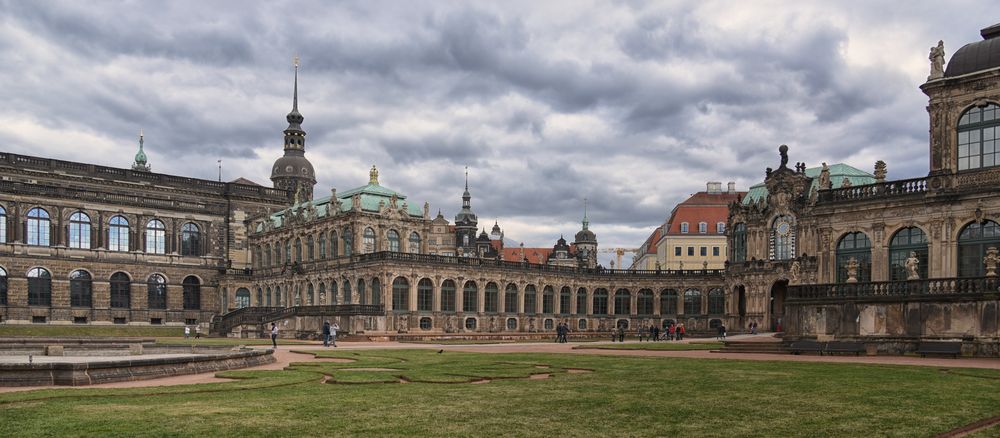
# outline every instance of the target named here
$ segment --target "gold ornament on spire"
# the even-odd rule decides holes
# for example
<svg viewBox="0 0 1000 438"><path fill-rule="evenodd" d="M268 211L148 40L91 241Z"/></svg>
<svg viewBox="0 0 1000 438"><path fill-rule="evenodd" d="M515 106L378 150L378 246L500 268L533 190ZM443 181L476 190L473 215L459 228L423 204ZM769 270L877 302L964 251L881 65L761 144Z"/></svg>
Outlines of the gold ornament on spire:
<svg viewBox="0 0 1000 438"><path fill-rule="evenodd" d="M379 172L378 171L375 165L373 164L369 174L370 178L369 184L377 185L379 184L378 179Z"/></svg>

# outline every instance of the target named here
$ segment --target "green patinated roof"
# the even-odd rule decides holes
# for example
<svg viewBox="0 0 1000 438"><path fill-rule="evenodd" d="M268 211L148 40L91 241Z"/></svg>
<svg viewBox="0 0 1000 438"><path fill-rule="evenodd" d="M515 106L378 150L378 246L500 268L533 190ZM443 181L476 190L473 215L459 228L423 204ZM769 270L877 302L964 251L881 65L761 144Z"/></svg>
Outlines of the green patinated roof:
<svg viewBox="0 0 1000 438"><path fill-rule="evenodd" d="M345 212L351 211L353 204L352 199L355 194L360 194L362 211L373 212L378 212L380 201L388 206L393 195L397 196L397 205L401 206L407 197L403 194L374 183L373 183L337 194L337 199L341 200L340 211ZM291 210L300 208L307 208L310 204L315 208L317 217L325 217L330 215L331 201L331 195L323 198L296 204L291 207L272 214L270 218L275 227L282 227L285 215ZM407 209L408 214L413 217L423 217L423 211L421 206L408 204ZM257 231L262 231L259 226Z"/></svg>
<svg viewBox="0 0 1000 438"><path fill-rule="evenodd" d="M834 188L840 187L845 176L850 181L852 186L866 185L875 183L876 181L873 175L848 165L841 163L829 165L830 179ZM742 200L742 205L749 205L758 202L766 201L768 195L768 191L765 183L761 182L750 187L747 193ZM813 178L809 191L810 193L814 187L818 189L819 180L818 177L822 171L822 167L815 167L804 170L807 177Z"/></svg>

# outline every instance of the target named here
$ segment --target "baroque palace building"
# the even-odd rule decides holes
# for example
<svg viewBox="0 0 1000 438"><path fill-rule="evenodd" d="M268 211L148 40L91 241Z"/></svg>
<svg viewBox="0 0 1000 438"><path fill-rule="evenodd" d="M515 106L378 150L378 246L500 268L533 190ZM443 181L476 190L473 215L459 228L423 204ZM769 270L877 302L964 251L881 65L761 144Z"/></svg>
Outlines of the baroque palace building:
<svg viewBox="0 0 1000 438"><path fill-rule="evenodd" d="M785 331L788 338L857 339L874 342L880 351L912 351L921 339L965 339L971 354L999 355L997 266L1000 243L1000 189L1000 24L981 30L983 40L960 47L944 70L943 43L931 49L931 74L920 89L929 97L929 171L926 177L888 181L886 163L878 161L873 175L841 164L809 168L801 162L789 167L787 146L780 146L781 161L777 169L767 169L764 182L751 188L747 196L731 206L728 232L730 259L726 273L728 320L743 327L750 322Z"/></svg>

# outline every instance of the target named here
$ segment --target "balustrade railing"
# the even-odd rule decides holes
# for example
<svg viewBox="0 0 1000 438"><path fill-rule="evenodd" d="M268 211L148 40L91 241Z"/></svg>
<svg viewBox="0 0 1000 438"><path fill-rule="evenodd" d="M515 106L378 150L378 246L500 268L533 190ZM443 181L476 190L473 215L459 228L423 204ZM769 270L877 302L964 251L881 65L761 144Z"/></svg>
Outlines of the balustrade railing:
<svg viewBox="0 0 1000 438"><path fill-rule="evenodd" d="M927 189L927 177L884 182L841 188L823 190L818 193L818 203L832 203L885 198L925 193Z"/></svg>
<svg viewBox="0 0 1000 438"><path fill-rule="evenodd" d="M969 295L1000 292L1000 282L997 277L977 277L973 278L949 278L853 283L802 285L788 286L787 297L788 301L803 300L836 300L887 297L908 297L938 295Z"/></svg>
<svg viewBox="0 0 1000 438"><path fill-rule="evenodd" d="M380 305L345 304L345 305L304 306L282 307L245 307L231 311L214 319L212 331L219 334L225 334L229 332L235 327L241 325L258 325L273 321L296 316L331 316L346 315L375 316L384 314L384 307Z"/></svg>

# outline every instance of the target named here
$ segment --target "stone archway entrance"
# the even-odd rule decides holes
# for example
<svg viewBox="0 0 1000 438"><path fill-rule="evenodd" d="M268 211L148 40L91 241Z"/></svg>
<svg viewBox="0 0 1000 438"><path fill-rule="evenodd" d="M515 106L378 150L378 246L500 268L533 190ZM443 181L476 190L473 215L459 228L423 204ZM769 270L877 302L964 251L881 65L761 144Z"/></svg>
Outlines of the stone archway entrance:
<svg viewBox="0 0 1000 438"><path fill-rule="evenodd" d="M784 303L788 284L788 280L778 280L773 285L770 292L769 308L770 322L770 326L773 331L784 331L783 320Z"/></svg>

